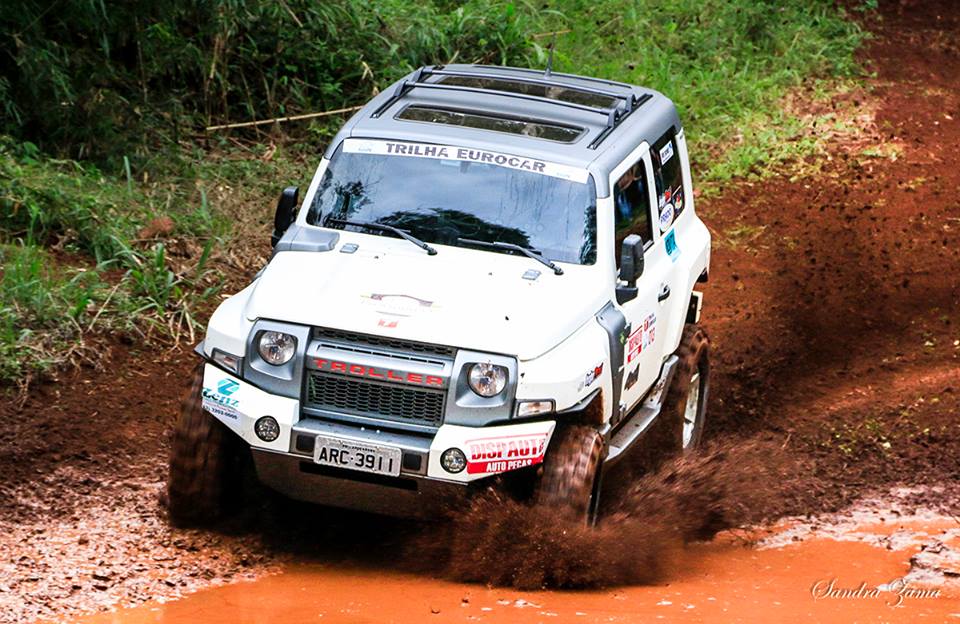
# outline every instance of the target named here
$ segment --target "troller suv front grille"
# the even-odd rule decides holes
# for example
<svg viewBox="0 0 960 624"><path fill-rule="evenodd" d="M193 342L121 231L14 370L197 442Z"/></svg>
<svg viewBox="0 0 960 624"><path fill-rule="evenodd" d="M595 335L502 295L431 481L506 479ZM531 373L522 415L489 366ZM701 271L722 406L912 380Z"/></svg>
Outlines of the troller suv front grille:
<svg viewBox="0 0 960 624"><path fill-rule="evenodd" d="M446 390L427 389L352 378L309 370L306 393L306 406L315 409L328 410L370 418L437 427L442 423Z"/></svg>
<svg viewBox="0 0 960 624"><path fill-rule="evenodd" d="M443 422L446 398L449 390L456 350L446 347L388 337L375 336L326 328L315 328L306 355L306 370L302 404L304 417L335 420L418 431L426 433L436 430Z"/></svg>

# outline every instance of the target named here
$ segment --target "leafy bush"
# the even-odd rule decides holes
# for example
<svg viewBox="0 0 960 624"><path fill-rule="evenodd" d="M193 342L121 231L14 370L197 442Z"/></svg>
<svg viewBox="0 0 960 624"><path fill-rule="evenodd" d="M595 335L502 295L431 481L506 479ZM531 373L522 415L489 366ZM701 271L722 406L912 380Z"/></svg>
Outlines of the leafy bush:
<svg viewBox="0 0 960 624"><path fill-rule="evenodd" d="M208 124L332 109L359 103L414 67L434 63L465 62L542 66L549 38L537 35L558 29L556 69L647 85L664 91L678 103L687 127L711 145L728 141L739 121L770 109L786 87L812 76L848 75L856 71L853 53L863 38L863 32L829 0L633 0L549 0L545 3L493 0L450 1L362 0L159 0L148 3L92 2L88 0L61 0L53 10L48 4L0 4L0 131L74 159L93 160L110 171L121 171L125 156L140 170L157 150L177 153L182 142ZM315 137L327 138L332 120Z"/></svg>
<svg viewBox="0 0 960 624"><path fill-rule="evenodd" d="M715 146L729 146L748 123L759 122L774 127L790 122L777 117L777 102L786 89L812 77L850 76L859 72L854 55L866 34L831 2L818 0L637 0L625 3L618 0L559 0L565 17L562 25L571 31L558 39L557 63L564 70L649 86L667 94L678 105L687 133L693 141L692 158L717 157ZM709 167L702 160L699 167L704 173Z"/></svg>
<svg viewBox="0 0 960 624"><path fill-rule="evenodd" d="M106 288L96 272L72 270L65 274L52 270L50 260L42 249L29 245L0 245L0 262L2 269L0 276L0 380L18 380L36 370L45 370L51 366L68 361L78 350L83 330L80 324L90 322L89 315L96 301L103 299Z"/></svg>
<svg viewBox="0 0 960 624"><path fill-rule="evenodd" d="M28 243L57 243L73 250L87 253L99 262L129 258L129 241L148 218L131 191L126 193L113 181L108 182L96 167L75 162L46 159L38 154L35 146L29 143L17 145L8 140L0 142L0 227L10 236L20 237Z"/></svg>
<svg viewBox="0 0 960 624"><path fill-rule="evenodd" d="M84 341L90 331L137 332L159 326L167 333L192 335L194 329L193 308L215 294L218 284L202 285L217 228L204 201L197 210L169 210L170 195L160 198L145 194L124 180L106 177L93 166L43 157L32 144L19 144L0 136L0 348L0 381L21 381L63 363L88 357L95 362L93 347ZM206 239L195 258L182 259L176 270L161 241L148 248L138 237L148 231L162 210L166 220L163 236L179 233L193 241Z"/></svg>
<svg viewBox="0 0 960 624"><path fill-rule="evenodd" d="M474 0L458 6L442 0L407 1L315 0L166 0L133 3L62 0L53 11L46 3L4 3L0 9L0 127L0 131L36 143L49 152L58 149L75 158L92 158L118 166L122 155L144 155L144 148L176 144L202 124L227 120L269 117L297 111L335 108L364 99L380 87L423 63L457 61L497 63L523 62L528 51L525 22L533 10L518 11L513 4Z"/></svg>
<svg viewBox="0 0 960 624"><path fill-rule="evenodd" d="M785 90L810 78L855 75L854 53L865 35L832 0L520 0L376 0L163 0L127 3L104 0L63 0L43 3L0 2L0 348L0 379L14 380L73 358L90 327L139 331L144 325L175 336L194 330L193 309L219 287L205 267L215 241L225 233L264 225L278 177L292 182L309 171L339 118L286 126L294 142L236 147L230 135L219 135L213 143L194 140L205 125L332 109L358 104L419 65L459 62L543 67L552 31L557 31L555 69L644 85L663 91L679 105L699 179L724 180L810 147L810 140L785 141L798 134L798 122L777 107ZM163 236L140 236L159 220ZM259 251L242 254L250 265L259 261ZM232 257L229 271L248 270Z"/></svg>

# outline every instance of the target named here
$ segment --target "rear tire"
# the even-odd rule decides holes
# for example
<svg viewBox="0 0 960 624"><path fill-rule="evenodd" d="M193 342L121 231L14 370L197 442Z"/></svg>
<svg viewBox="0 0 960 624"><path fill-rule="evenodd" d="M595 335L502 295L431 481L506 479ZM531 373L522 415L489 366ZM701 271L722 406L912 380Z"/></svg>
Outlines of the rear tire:
<svg viewBox="0 0 960 624"><path fill-rule="evenodd" d="M697 324L687 324L684 329L680 345L675 353L679 360L662 409L661 418L670 423L672 450L686 453L695 450L701 444L705 422L707 400L709 389L709 339L705 331Z"/></svg>
<svg viewBox="0 0 960 624"><path fill-rule="evenodd" d="M229 429L202 408L203 364L195 369L190 390L182 403L180 415L176 423L172 439L167 487L168 510L171 521L178 526L211 524L220 518L228 501L236 498L241 479L239 446Z"/></svg>
<svg viewBox="0 0 960 624"><path fill-rule="evenodd" d="M577 425L564 427L558 426L553 435L544 461L542 473L535 496L538 505L555 510L560 514L578 523L589 524L593 521L595 513L598 479L603 450L603 439L593 427Z"/></svg>

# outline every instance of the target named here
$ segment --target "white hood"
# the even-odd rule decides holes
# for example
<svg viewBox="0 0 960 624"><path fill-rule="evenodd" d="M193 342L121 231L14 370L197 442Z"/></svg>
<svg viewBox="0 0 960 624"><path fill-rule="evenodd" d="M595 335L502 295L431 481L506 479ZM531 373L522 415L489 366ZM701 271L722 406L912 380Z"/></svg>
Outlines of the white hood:
<svg viewBox="0 0 960 624"><path fill-rule="evenodd" d="M266 319L373 334L515 356L522 360L536 358L560 343L594 315L609 299L595 273L596 267L563 264L563 276L532 259L494 252L439 246L437 255L431 256L404 241L381 239L374 246L365 236L357 252L350 254L337 250L326 252L278 252L257 281L244 311L248 320ZM534 281L522 277L529 268L541 273Z"/></svg>

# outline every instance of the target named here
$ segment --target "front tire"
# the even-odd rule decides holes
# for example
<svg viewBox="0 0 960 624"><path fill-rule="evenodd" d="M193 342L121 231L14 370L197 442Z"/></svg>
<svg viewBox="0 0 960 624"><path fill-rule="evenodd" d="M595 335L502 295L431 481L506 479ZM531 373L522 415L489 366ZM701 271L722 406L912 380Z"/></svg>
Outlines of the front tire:
<svg viewBox="0 0 960 624"><path fill-rule="evenodd" d="M674 433L674 448L687 454L700 446L704 430L710 377L709 356L710 342L706 333L698 324L687 324L684 329L680 345L675 353L679 360L662 411L662 417L670 423Z"/></svg>
<svg viewBox="0 0 960 624"><path fill-rule="evenodd" d="M579 425L562 427L558 426L549 445L543 466L543 470L536 492L535 499L538 505L555 510L560 514L578 523L590 524L595 514L598 479L603 450L603 439L593 427Z"/></svg>
<svg viewBox="0 0 960 624"><path fill-rule="evenodd" d="M172 438L167 487L168 515L175 525L182 526L211 524L220 518L228 501L236 495L239 488L240 478L238 446L231 433L224 425L202 408L203 365L195 369L190 390L184 399Z"/></svg>

